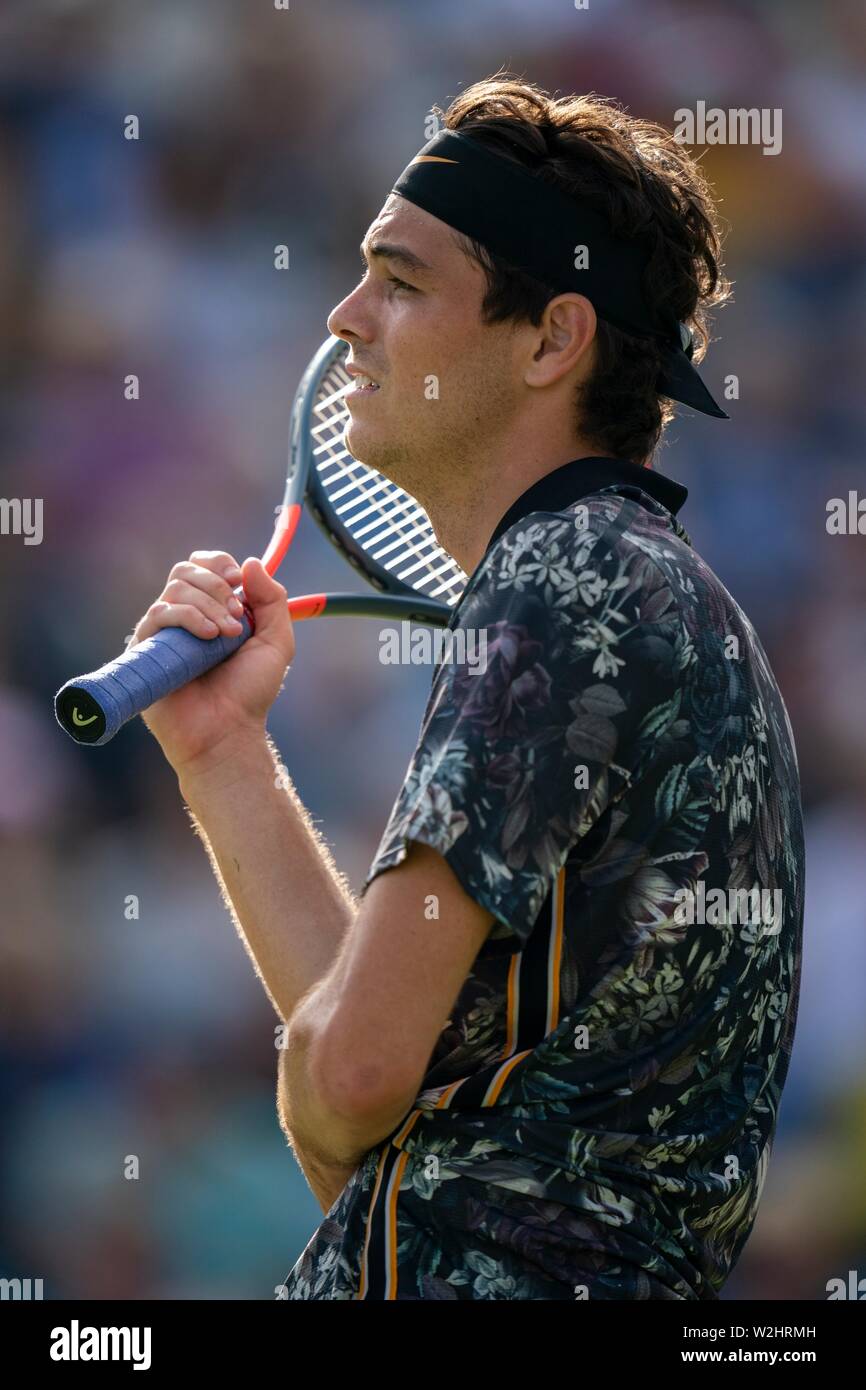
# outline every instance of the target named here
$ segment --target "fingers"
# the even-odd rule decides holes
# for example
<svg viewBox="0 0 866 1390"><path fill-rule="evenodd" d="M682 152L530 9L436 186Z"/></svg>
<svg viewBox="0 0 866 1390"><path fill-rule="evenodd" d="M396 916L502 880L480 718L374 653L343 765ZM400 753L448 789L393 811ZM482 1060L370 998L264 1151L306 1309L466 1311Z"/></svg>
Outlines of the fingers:
<svg viewBox="0 0 866 1390"><path fill-rule="evenodd" d="M136 642L141 641L164 628L171 627L179 627L200 638L213 639L222 632L226 635L237 636L241 630L240 622L231 630L209 619L196 604L171 603L160 600L153 604L137 629L135 635Z"/></svg>
<svg viewBox="0 0 866 1390"><path fill-rule="evenodd" d="M132 646L164 628L174 626L181 627L198 637L212 639L221 633L230 636L238 636L243 629L239 619L243 612L243 605L233 591L232 585L241 582L241 570L232 556L221 551L196 551L189 559L174 565L160 598L150 607L135 629Z"/></svg>
<svg viewBox="0 0 866 1390"><path fill-rule="evenodd" d="M287 603L287 592L283 585L269 574L258 557L250 557L243 564L243 581L245 595L251 606L255 608L274 603Z"/></svg>
<svg viewBox="0 0 866 1390"><path fill-rule="evenodd" d="M289 662L294 658L294 641L292 624L287 605L287 591L277 580L270 576L258 558L252 557L244 561L243 576L245 597L254 615L256 636L277 646Z"/></svg>
<svg viewBox="0 0 866 1390"><path fill-rule="evenodd" d="M219 585L219 597L214 597L215 589L204 584L196 578L188 581L178 578L169 581L159 601L168 607L195 607L216 627L228 635L237 635L241 629L240 618L243 612L243 605L227 585L211 576L212 585Z"/></svg>
<svg viewBox="0 0 866 1390"><path fill-rule="evenodd" d="M261 636L275 624L282 628L292 623L288 613L288 597L286 589L274 578L268 574L261 561L254 556L245 561L243 568L243 582L245 598L254 615L257 635Z"/></svg>
<svg viewBox="0 0 866 1390"><path fill-rule="evenodd" d="M134 646L166 627L180 627L201 638L212 639L221 634L228 636L238 636L242 630L242 624L228 614L224 615L222 621L216 621L207 616L202 607L202 596L200 591L191 591L198 596L190 603L171 602L166 600L158 600L150 607L135 629L130 646Z"/></svg>
<svg viewBox="0 0 866 1390"><path fill-rule="evenodd" d="M192 564L212 571L220 575L231 585L239 584L241 577L241 569L234 557L225 552L200 550L192 553L188 562L181 562L181 567L186 564ZM180 567L175 566L175 570Z"/></svg>
<svg viewBox="0 0 866 1390"><path fill-rule="evenodd" d="M242 575L240 567L232 557L221 552L193 552L188 561L180 562L172 567L166 586L175 580L182 580L193 584L211 594L227 606L234 588L240 584Z"/></svg>

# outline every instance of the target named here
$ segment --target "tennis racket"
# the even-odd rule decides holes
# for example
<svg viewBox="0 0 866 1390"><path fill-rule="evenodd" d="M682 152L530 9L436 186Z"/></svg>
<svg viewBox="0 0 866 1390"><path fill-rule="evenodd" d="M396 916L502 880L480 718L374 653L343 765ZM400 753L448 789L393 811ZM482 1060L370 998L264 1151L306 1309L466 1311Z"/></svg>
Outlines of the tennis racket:
<svg viewBox="0 0 866 1390"><path fill-rule="evenodd" d="M272 538L261 561L273 577L292 544L305 502L324 534L377 593L318 593L291 598L288 607L295 622L325 616L365 616L447 627L468 578L437 541L428 517L415 499L377 471L354 459L343 439L350 417L344 398L354 383L345 367L349 344L331 335L310 361L298 388L292 407L286 486ZM227 659L253 634L253 615L244 603L241 635L201 639L181 628L164 628L94 672L74 678L61 687L55 698L56 720L78 743L100 746L108 742L126 722L160 699ZM242 586L235 591L243 604Z"/></svg>

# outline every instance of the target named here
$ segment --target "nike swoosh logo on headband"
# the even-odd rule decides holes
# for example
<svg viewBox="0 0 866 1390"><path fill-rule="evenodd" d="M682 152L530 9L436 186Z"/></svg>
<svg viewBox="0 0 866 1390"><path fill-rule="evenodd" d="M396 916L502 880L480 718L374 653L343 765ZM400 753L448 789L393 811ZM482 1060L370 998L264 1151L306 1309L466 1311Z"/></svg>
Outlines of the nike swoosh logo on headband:
<svg viewBox="0 0 866 1390"><path fill-rule="evenodd" d="M414 164L422 162L437 162L442 163L457 164L459 161L442 157L427 155L418 155L409 163Z"/></svg>

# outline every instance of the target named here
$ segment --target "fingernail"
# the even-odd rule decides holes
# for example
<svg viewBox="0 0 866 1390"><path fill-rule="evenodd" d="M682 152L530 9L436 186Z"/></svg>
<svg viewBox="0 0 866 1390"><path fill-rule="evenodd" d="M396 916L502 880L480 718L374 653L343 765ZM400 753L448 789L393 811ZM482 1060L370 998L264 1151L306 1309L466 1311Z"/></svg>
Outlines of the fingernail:
<svg viewBox="0 0 866 1390"><path fill-rule="evenodd" d="M243 612L243 606L237 597L233 596L228 603L229 610L239 618Z"/></svg>

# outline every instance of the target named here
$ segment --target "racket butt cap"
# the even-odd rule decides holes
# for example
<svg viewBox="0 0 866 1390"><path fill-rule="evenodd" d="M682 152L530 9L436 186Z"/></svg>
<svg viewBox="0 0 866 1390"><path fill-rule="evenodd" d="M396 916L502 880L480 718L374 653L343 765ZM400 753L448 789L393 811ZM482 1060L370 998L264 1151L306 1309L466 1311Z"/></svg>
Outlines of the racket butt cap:
<svg viewBox="0 0 866 1390"><path fill-rule="evenodd" d="M99 704L88 691L73 683L63 686L55 698L55 713L58 723L75 741L85 744L94 744L99 743L106 731L105 713Z"/></svg>

